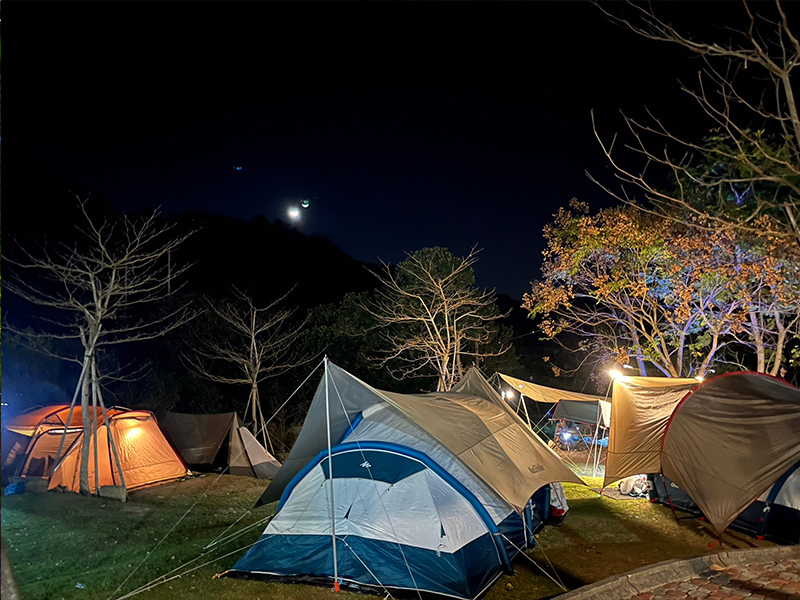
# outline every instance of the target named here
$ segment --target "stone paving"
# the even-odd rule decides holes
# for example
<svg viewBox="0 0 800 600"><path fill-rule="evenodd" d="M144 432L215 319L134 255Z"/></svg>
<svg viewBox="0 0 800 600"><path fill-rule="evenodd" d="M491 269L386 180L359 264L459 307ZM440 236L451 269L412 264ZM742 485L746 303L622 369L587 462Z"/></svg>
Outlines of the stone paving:
<svg viewBox="0 0 800 600"><path fill-rule="evenodd" d="M764 600L800 600L800 559L789 559L776 562L768 562L737 567L727 567L712 565L712 570L707 573L687 580L668 583L644 593L631 597L630 600L676 600L680 599L701 600L739 600L746 598Z"/></svg>

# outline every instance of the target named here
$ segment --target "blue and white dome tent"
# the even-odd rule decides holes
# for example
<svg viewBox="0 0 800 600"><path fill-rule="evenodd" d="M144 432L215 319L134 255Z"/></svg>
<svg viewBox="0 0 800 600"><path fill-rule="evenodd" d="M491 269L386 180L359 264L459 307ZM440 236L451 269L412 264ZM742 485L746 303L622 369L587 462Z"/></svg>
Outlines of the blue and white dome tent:
<svg viewBox="0 0 800 600"><path fill-rule="evenodd" d="M473 600L505 573L512 573L510 563L520 550L535 545L534 534L544 526L550 511L550 484L563 481L583 483L500 399L475 369L452 392L406 395L376 390L326 360L325 376L318 387L297 442L258 504L280 500L278 511L260 538L225 576L319 583L368 591L406 590Z"/></svg>

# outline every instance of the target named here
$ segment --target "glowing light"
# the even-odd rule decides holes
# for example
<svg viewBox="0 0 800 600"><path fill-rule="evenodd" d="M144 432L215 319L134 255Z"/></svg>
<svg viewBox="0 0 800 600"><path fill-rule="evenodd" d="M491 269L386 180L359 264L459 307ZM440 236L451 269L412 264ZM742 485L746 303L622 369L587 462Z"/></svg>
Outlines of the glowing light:
<svg viewBox="0 0 800 600"><path fill-rule="evenodd" d="M310 204L310 201L308 200L303 200L301 204L302 208L305 209L309 208Z"/></svg>
<svg viewBox="0 0 800 600"><path fill-rule="evenodd" d="M514 395L514 393L513 392L509 390L504 393L506 399L510 400L513 399Z"/></svg>
<svg viewBox="0 0 800 600"><path fill-rule="evenodd" d="M127 439L133 439L139 436L142 432L141 428L139 427L134 427L130 429L125 433Z"/></svg>
<svg viewBox="0 0 800 600"><path fill-rule="evenodd" d="M300 210L297 206L293 206L289 208L287 213L289 217L292 221L298 220L300 216Z"/></svg>
<svg viewBox="0 0 800 600"><path fill-rule="evenodd" d="M694 379L695 379L700 382L701 382L705 379L703 378L705 377L697 375L699 376L695 376Z"/></svg>
<svg viewBox="0 0 800 600"><path fill-rule="evenodd" d="M612 380L617 379L623 377L622 373L615 369L613 369L608 371L608 375L610 376Z"/></svg>

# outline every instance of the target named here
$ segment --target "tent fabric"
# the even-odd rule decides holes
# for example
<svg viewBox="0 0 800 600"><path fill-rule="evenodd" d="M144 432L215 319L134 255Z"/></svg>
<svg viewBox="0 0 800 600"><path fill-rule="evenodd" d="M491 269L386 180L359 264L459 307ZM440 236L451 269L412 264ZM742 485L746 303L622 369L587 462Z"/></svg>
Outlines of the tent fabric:
<svg viewBox="0 0 800 600"><path fill-rule="evenodd" d="M53 405L55 406L40 407L13 417L7 423L3 423L3 429L31 437L40 431L56 428L62 428L66 425L69 414L70 405ZM83 415L81 405L76 405L73 410L69 425L70 428L83 426ZM109 407L106 412L111 416L122 413L124 409ZM104 418L101 407L96 407L97 422L102 422Z"/></svg>
<svg viewBox="0 0 800 600"><path fill-rule="evenodd" d="M663 435L673 410L684 396L699 385L698 380L684 378L638 377L615 377L612 388L611 413L608 452L603 487L632 475L660 472L660 454Z"/></svg>
<svg viewBox="0 0 800 600"><path fill-rule="evenodd" d="M274 477L281 465L256 439L248 429L244 426L235 412L215 414L195 414L167 412L161 424L162 431L188 465L212 465L217 459L219 453L227 442L225 462L231 474L266 479Z"/></svg>
<svg viewBox="0 0 800 600"><path fill-rule="evenodd" d="M177 480L189 474L187 468L162 434L152 413L145 411L124 411L110 418L110 429L122 467L126 488L130 491L158 483ZM80 492L80 465L82 452L87 451L92 458L95 435L87 444L82 431L53 472L48 488L52 490L61 487L74 492ZM98 446L98 477L100 486L123 484L108 441L108 424L104 423L98 429L96 437ZM89 477L90 491L96 494L94 460L89 459Z"/></svg>
<svg viewBox="0 0 800 600"><path fill-rule="evenodd" d="M63 404L36 408L5 420L2 425L2 458L3 482L11 475L26 477L48 477L54 463L63 435L64 441L62 453L66 451L77 438L83 427L83 414L80 404L74 407L67 427L70 405ZM110 406L106 411L110 418L123 413L127 410ZM104 417L101 407L96 407L96 419L98 424L104 423Z"/></svg>
<svg viewBox="0 0 800 600"><path fill-rule="evenodd" d="M328 583L337 575L341 584L374 591L410 590L472 600L484 592L502 573L511 571L510 561L521 549L535 544L533 536L547 521L550 511L549 481L562 477L568 481L579 481L555 454L497 404L481 396L495 393L475 380L465 382L457 392L405 395L376 390L329 362L299 436L287 460L259 503L280 499L277 513L254 546L225 574L234 577L260 577ZM516 495L507 493L512 484L520 488ZM503 483L499 477L507 477L514 483ZM337 558L334 570L334 543Z"/></svg>
<svg viewBox="0 0 800 600"><path fill-rule="evenodd" d="M471 394L447 392L408 395L376 390L333 364L328 362L328 382L330 397L330 434L334 440L341 439L354 419L365 409L372 405L385 403L430 435L456 456L497 494L518 511L522 511L528 500L537 489L551 482L568 482L583 483L550 448L506 411L486 399ZM277 501L290 480L319 452L327 446L325 437L318 433L327 431L326 420L325 386L319 385L300 434L285 463L258 503Z"/></svg>
<svg viewBox="0 0 800 600"><path fill-rule="evenodd" d="M608 422L605 418L605 413L602 409L601 405L604 401L589 402L568 400L560 400L553 414L552 419L572 421L578 423L594 425L608 426Z"/></svg>
<svg viewBox="0 0 800 600"><path fill-rule="evenodd" d="M696 503L718 533L722 533L743 510L768 489L789 469L800 461L800 390L780 379L752 373L731 373L711 379L699 386L682 401L675 411L665 431L661 456L661 472L680 486Z"/></svg>
<svg viewBox="0 0 800 600"><path fill-rule="evenodd" d="M787 473L735 518L728 527L782 543L800 544L800 469L796 468ZM659 474L652 474L648 476L649 488L649 497L652 503L657 501L699 516L702 512L694 501L678 486L666 476Z"/></svg>
<svg viewBox="0 0 800 600"><path fill-rule="evenodd" d="M579 402L596 402L602 398L598 396L551 388L515 378L504 374L499 374L504 381L518 392L522 393L526 397L537 402L550 403L556 403L562 400L569 400Z"/></svg>

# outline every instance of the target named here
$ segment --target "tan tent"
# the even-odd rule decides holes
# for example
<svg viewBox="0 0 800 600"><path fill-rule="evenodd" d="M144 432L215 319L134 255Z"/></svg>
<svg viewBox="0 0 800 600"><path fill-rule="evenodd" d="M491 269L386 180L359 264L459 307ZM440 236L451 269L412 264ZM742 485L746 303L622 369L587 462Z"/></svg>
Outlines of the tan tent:
<svg viewBox="0 0 800 600"><path fill-rule="evenodd" d="M154 484L177 480L189 474L187 468L162 434L152 413L145 411L119 411L110 418L110 429L123 471L125 487L130 491ZM48 489L62 488L75 492L80 491L80 466L82 452L89 452L89 480L91 493L95 493L94 438L87 443L81 430L66 454L58 463L50 480ZM98 428L96 437L98 446L98 470L99 486L123 485L108 440L108 424L102 423Z"/></svg>
<svg viewBox="0 0 800 600"><path fill-rule="evenodd" d="M708 380L686 396L675 410L665 432L661 460L661 472L680 486L695 502L718 533L724 531L744 509L775 484L786 472L800 461L800 390L783 380L757 373L731 373Z"/></svg>
<svg viewBox="0 0 800 600"><path fill-rule="evenodd" d="M356 419L366 414L388 418L397 414L428 434L462 462L501 498L516 510L521 511L536 490L551 482L567 482L584 483L551 450L512 413L502 409L489 399L471 393L443 392L409 395L377 390L330 363L327 370L330 419L330 435L334 443L347 435ZM326 386L321 384L312 402L301 432L287 460L258 503L277 501L293 477L321 451L327 447L326 402Z"/></svg>
<svg viewBox="0 0 800 600"><path fill-rule="evenodd" d="M168 412L160 424L165 435L188 465L212 465L229 467L229 474L266 479L274 477L281 465L257 440L249 430L244 426L235 412L218 414L192 414Z"/></svg>
<svg viewBox="0 0 800 600"><path fill-rule="evenodd" d="M609 441L605 475L603 487L631 475L660 472L660 461L661 441L669 419L675 407L686 394L700 384L696 379L652 377L632 377L622 376L613 380Z"/></svg>

